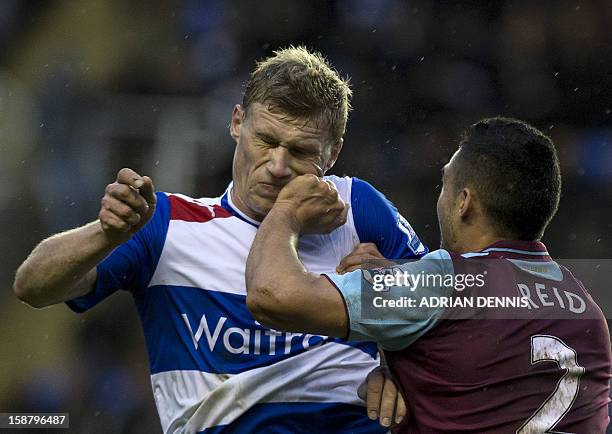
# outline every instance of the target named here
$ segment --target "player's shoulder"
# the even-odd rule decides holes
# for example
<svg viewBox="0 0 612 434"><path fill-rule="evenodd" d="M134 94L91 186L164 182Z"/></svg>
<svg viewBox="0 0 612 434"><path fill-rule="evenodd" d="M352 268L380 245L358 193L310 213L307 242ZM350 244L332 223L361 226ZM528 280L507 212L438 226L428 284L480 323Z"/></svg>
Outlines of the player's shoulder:
<svg viewBox="0 0 612 434"><path fill-rule="evenodd" d="M373 199L378 199L383 200L385 196L370 183L360 178L352 176L325 175L323 179L333 182L341 196L344 200L359 199L364 199L365 202L370 201Z"/></svg>

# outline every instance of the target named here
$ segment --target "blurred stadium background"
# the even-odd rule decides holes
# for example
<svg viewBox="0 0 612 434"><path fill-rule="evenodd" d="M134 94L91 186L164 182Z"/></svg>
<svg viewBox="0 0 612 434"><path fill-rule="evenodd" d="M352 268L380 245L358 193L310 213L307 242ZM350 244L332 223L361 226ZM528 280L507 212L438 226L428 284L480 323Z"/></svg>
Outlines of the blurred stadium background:
<svg viewBox="0 0 612 434"><path fill-rule="evenodd" d="M436 248L438 237L435 209L441 164L454 152L461 129L482 117L500 114L526 119L552 136L560 152L564 181L561 209L544 238L554 256L568 258L610 258L612 241L612 2L606 0L419 1L364 0L340 1L268 1L18 0L0 1L0 246L3 256L0 266L0 411L70 411L73 433L157 433L160 429L151 394L143 336L128 294L116 295L87 314L77 315L60 305L37 312L17 302L10 289L15 269L35 244L48 235L95 219L103 190L121 167L128 166L152 177L158 189L200 196L220 194L230 180L233 143L227 131L232 106L241 100L242 87L255 61L288 44L304 44L323 52L353 84L354 100L343 152L333 173L357 175L379 186L398 206L427 244Z"/></svg>

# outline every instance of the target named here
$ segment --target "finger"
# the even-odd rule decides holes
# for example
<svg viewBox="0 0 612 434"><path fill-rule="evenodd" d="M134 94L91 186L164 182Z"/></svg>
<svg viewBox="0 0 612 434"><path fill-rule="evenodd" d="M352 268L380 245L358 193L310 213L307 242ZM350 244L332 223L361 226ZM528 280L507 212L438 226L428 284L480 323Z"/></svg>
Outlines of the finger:
<svg viewBox="0 0 612 434"><path fill-rule="evenodd" d="M141 219L141 215L129 206L123 202L113 197L105 196L102 201L102 207L109 211L132 226L137 225Z"/></svg>
<svg viewBox="0 0 612 434"><path fill-rule="evenodd" d="M329 189L337 192L337 191L336 187L334 183L327 179L323 179L323 180L327 185L329 188Z"/></svg>
<svg viewBox="0 0 612 434"><path fill-rule="evenodd" d="M342 259L340 263L336 269L339 272L343 272L352 271L359 268L363 265L366 264L369 259L377 259L368 255L358 254L350 254Z"/></svg>
<svg viewBox="0 0 612 434"><path fill-rule="evenodd" d="M367 381L367 395L366 404L369 419L375 420L378 418L380 405L384 382L384 375L378 370L374 370L369 374Z"/></svg>
<svg viewBox="0 0 612 434"><path fill-rule="evenodd" d="M110 211L106 209L102 209L100 212L99 217L102 227L105 231L114 230L112 231L127 232L131 231L131 226L124 220L114 214Z"/></svg>
<svg viewBox="0 0 612 434"><path fill-rule="evenodd" d="M348 273L349 273L356 270L360 270L369 267L364 267L365 264L360 263L352 266L346 267L348 268L343 269L341 274Z"/></svg>
<svg viewBox="0 0 612 434"><path fill-rule="evenodd" d="M358 397L364 401L366 401L367 397L367 381L363 381L359 386L357 391Z"/></svg>
<svg viewBox="0 0 612 434"><path fill-rule="evenodd" d="M152 180L147 176L143 176L143 184L140 189L140 193L145 199L149 206L156 204L156 200L155 189Z"/></svg>
<svg viewBox="0 0 612 434"><path fill-rule="evenodd" d="M379 418L380 418L380 423L382 426L389 427L392 422L395 410L397 394L397 389L392 379L387 377L384 382L383 392L381 398Z"/></svg>
<svg viewBox="0 0 612 434"><path fill-rule="evenodd" d="M400 424L405 418L407 413L407 408L403 396L399 390L398 390L396 407L395 416L395 422L396 424Z"/></svg>
<svg viewBox="0 0 612 434"><path fill-rule="evenodd" d="M119 200L129 206L142 216L147 213L149 209L149 205L143 196L136 190L124 184L115 183L108 186L106 191L107 195Z"/></svg>
<svg viewBox="0 0 612 434"><path fill-rule="evenodd" d="M129 168L122 168L117 174L117 178L116 180L118 183L128 185L136 189L138 189L142 186L144 182L142 178L138 173L133 170Z"/></svg>

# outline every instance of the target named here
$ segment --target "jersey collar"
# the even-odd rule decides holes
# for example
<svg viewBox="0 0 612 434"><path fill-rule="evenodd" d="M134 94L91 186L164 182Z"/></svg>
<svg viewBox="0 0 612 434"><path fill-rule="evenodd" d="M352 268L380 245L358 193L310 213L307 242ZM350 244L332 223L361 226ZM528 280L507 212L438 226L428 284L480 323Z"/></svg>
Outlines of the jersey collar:
<svg viewBox="0 0 612 434"><path fill-rule="evenodd" d="M221 206L233 214L236 217L245 222L255 227L259 227L260 222L256 220L251 218L237 208L233 202L231 193L233 188L233 180L228 186L221 198Z"/></svg>
<svg viewBox="0 0 612 434"><path fill-rule="evenodd" d="M503 240L492 244L480 252L492 257L515 259L529 259L537 261L552 261L546 247L542 242L536 241L512 240Z"/></svg>

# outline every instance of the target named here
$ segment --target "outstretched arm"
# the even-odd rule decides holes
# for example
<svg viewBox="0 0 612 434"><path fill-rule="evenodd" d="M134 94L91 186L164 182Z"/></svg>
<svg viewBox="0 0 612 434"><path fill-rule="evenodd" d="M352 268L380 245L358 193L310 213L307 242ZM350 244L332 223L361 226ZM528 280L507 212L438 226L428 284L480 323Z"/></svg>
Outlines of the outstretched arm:
<svg viewBox="0 0 612 434"><path fill-rule="evenodd" d="M348 317L342 296L327 278L308 272L298 258L297 245L299 234L311 232L328 232L345 223L348 207L339 198L334 186L314 176L307 175L295 179L281 191L276 203L259 228L249 255L246 268L247 306L257 320L268 327L290 331L296 331L340 337L346 337L348 330ZM315 220L309 216L318 216Z"/></svg>
<svg viewBox="0 0 612 434"><path fill-rule="evenodd" d="M124 168L118 174L115 182L107 186L102 202L99 219L84 226L55 235L41 242L19 268L15 276L14 291L18 298L34 307L42 307L68 300L87 294L94 289L97 277L96 265L111 253L116 247L125 242L145 225L155 211L156 199L151 179L146 176L142 177L130 169Z"/></svg>

